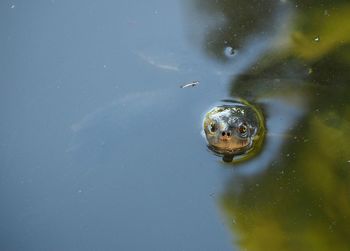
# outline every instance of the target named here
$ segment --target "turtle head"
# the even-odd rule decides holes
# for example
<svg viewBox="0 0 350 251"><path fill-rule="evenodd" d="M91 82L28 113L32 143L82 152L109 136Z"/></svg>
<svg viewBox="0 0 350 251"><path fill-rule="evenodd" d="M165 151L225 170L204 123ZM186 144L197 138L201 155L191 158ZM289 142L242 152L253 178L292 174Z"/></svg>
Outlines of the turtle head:
<svg viewBox="0 0 350 251"><path fill-rule="evenodd" d="M204 132L208 143L208 147L213 151L218 154L226 156L231 156L243 154L251 150L254 145L254 142L258 135L260 127L259 119L255 111L248 106L240 104L241 105L225 105L212 108L206 115L204 121Z"/></svg>

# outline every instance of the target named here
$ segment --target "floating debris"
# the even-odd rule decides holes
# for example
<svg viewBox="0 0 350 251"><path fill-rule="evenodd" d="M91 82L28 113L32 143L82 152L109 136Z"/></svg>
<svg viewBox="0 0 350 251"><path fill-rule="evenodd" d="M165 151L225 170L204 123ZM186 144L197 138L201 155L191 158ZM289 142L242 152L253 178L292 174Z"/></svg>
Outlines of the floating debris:
<svg viewBox="0 0 350 251"><path fill-rule="evenodd" d="M192 81L192 82L181 85L180 88L197 87L195 86L199 85L199 81Z"/></svg>
<svg viewBox="0 0 350 251"><path fill-rule="evenodd" d="M235 56L237 56L235 55L239 52L238 51L230 46L228 46L224 49L224 53L226 57L231 58Z"/></svg>
<svg viewBox="0 0 350 251"><path fill-rule="evenodd" d="M314 39L315 42L320 42L320 37L318 36L317 35Z"/></svg>
<svg viewBox="0 0 350 251"><path fill-rule="evenodd" d="M232 224L236 224L236 221L233 217L232 220Z"/></svg>

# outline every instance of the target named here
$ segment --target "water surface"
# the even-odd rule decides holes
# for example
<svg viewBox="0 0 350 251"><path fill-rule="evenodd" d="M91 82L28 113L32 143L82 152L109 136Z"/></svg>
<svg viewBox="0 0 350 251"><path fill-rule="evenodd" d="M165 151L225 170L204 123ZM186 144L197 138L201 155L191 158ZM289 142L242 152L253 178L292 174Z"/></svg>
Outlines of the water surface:
<svg viewBox="0 0 350 251"><path fill-rule="evenodd" d="M349 63L350 5L345 1L203 1L111 1L42 1L32 2L18 1L1 3L1 51L0 162L1 166L0 187L1 208L0 245L2 250L310 250L348 250L350 233L349 170L350 166L349 139ZM222 99L243 97L261 108L265 113L267 132L266 141L257 157L238 165L225 164L207 149L202 133L202 120L205 113ZM180 85L199 80L198 87L181 89Z"/></svg>

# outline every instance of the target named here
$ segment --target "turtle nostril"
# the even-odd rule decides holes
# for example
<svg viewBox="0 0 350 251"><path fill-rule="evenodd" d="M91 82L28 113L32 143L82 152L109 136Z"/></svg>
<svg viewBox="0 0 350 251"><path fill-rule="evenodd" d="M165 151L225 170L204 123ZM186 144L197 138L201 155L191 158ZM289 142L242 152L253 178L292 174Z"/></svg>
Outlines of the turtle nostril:
<svg viewBox="0 0 350 251"><path fill-rule="evenodd" d="M222 136L225 136L225 132L222 132Z"/></svg>
<svg viewBox="0 0 350 251"><path fill-rule="evenodd" d="M227 132L227 136L230 137L230 132Z"/></svg>

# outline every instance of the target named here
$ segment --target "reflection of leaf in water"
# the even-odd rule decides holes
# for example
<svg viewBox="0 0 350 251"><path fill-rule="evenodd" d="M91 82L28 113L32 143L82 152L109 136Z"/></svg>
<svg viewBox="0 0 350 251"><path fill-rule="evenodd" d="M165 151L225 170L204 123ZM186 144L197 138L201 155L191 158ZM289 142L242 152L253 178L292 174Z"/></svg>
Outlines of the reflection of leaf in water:
<svg viewBox="0 0 350 251"><path fill-rule="evenodd" d="M350 243L350 201L349 197L350 185L350 165L348 161L350 154L350 120L350 106L347 105L340 110L333 110L331 99L328 107L323 107L303 119L293 132L297 137L284 146L279 160L271 164L267 172L258 177L252 177L239 181L241 185L239 192L232 188L237 187L236 180L229 183L222 197L221 204L227 218L235 218L236 225L230 225L236 236L237 245L251 250L348 250ZM341 87L336 92L344 92ZM329 94L326 88L324 93Z"/></svg>
<svg viewBox="0 0 350 251"><path fill-rule="evenodd" d="M203 47L207 50L208 54L224 60L223 48L228 45L239 50L245 47L247 41L247 37L253 34L266 33L270 34L274 28L273 23L274 15L273 17L274 10L278 7L275 2L271 0L267 0L263 2L252 0L230 0L232 1L218 0L211 1L205 0L194 0L196 5L197 11L201 11L206 14L208 19L212 21L210 24L215 23L212 19L217 20L226 20L213 27L213 26L208 25L208 29L205 34L205 42Z"/></svg>
<svg viewBox="0 0 350 251"><path fill-rule="evenodd" d="M304 59L314 61L319 59L323 56L333 51L337 48L350 42L350 21L349 17L350 9L350 5L348 4L343 6L339 6L335 11L328 15L324 15L324 8L312 8L311 11L306 11L298 15L297 20L296 29L292 35L293 41L292 50L294 54Z"/></svg>
<svg viewBox="0 0 350 251"><path fill-rule="evenodd" d="M253 177L248 180L240 180L241 192L229 191L236 184L230 184L222 198L222 206L228 219L232 217L236 218L236 224L231 227L236 236L239 246L252 250L348 250L350 231L350 203L349 199L350 183L350 165L347 161L350 155L349 141L350 124L347 119L350 115L348 110L343 119L331 114L315 115L307 122L309 130L304 127L299 134L298 140L285 146L285 152L292 155L271 165L268 172L259 177Z"/></svg>
<svg viewBox="0 0 350 251"><path fill-rule="evenodd" d="M347 162L350 157L350 122L348 118L350 117L350 107L348 107L345 114L341 117L333 111L327 112L318 116L313 116L310 120L310 127L313 131L310 140L309 151L304 151L299 158L304 161L300 164L306 167L301 171L303 171L308 184L315 192L322 194L327 202L325 205L327 212L331 216L342 222L344 217L348 219L350 227L350 202L349 198L350 184L350 164ZM348 232L350 235L350 228Z"/></svg>
<svg viewBox="0 0 350 251"><path fill-rule="evenodd" d="M267 169L257 175L234 177L226 186L221 198L221 206L227 218L227 222L235 236L235 242L240 248L250 250L279 250L320 250L349 250L350 242L350 157L350 108L349 104L350 84L350 52L349 48L350 38L350 5L348 1L293 1L298 7L295 12L293 30L288 30L285 35L291 38L289 45L267 54L263 59L256 58L256 64L243 75L232 81L231 95L245 97L249 99L258 100L264 97L288 99L292 96L304 96L309 111L288 130L293 137L285 141L274 161L270 162ZM233 26L231 31L220 29L226 32L219 40L215 48L207 48L211 54L221 50L223 37L232 35L235 31ZM236 19L236 25L243 24L233 15L226 15L229 25ZM251 18L259 17L265 16L257 11ZM255 30L243 30L245 37ZM242 11L242 15L251 15ZM244 1L234 1L239 4ZM224 1L218 1L224 5ZM286 112L285 117L290 116ZM234 225L231 219L235 219Z"/></svg>

